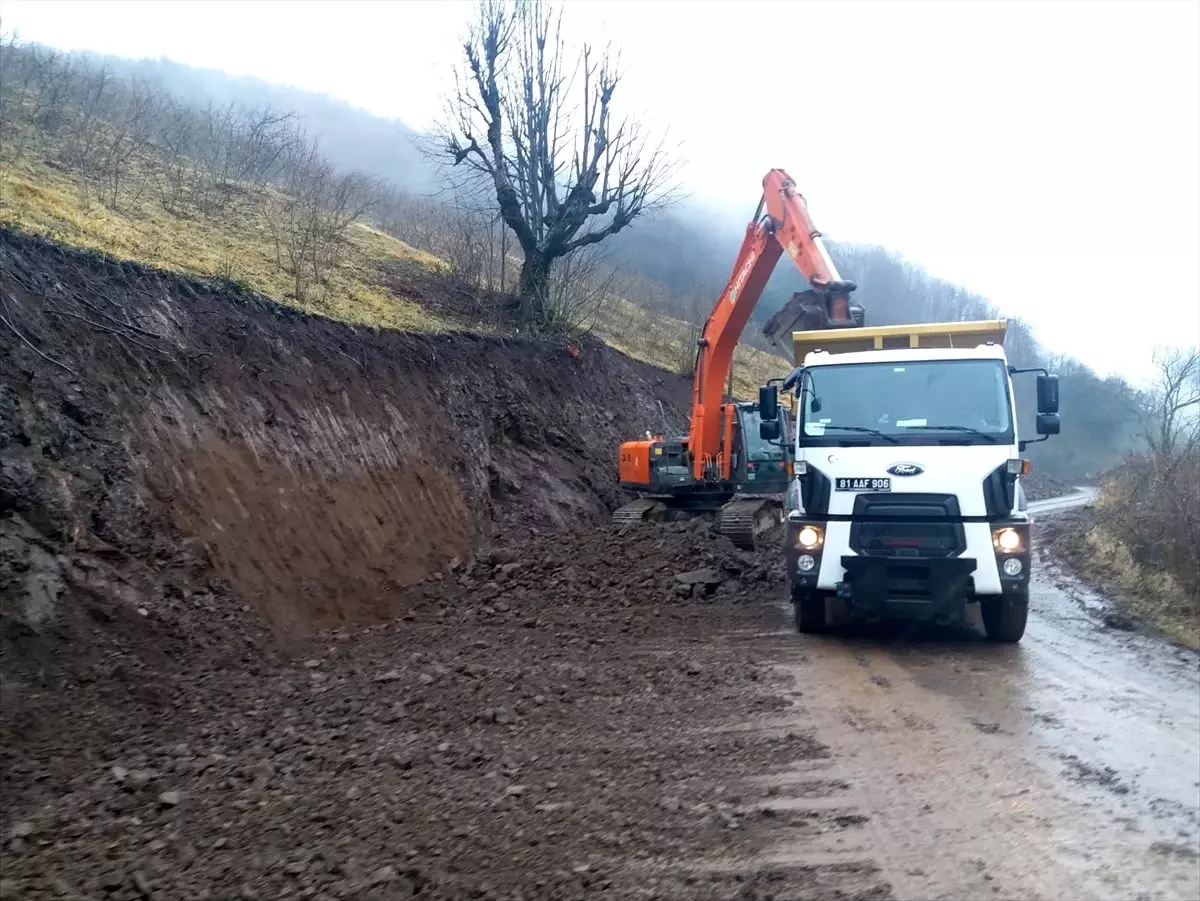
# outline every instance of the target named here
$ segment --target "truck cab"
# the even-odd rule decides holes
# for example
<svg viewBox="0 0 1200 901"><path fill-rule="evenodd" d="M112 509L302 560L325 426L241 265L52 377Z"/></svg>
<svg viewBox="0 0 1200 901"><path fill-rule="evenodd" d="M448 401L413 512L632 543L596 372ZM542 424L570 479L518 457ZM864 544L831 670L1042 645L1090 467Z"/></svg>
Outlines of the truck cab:
<svg viewBox="0 0 1200 901"><path fill-rule="evenodd" d="M969 603L979 603L987 635L996 641L1019 642L1026 624L1031 557L1030 525L1020 479L1028 470L1018 426L1013 375L1002 346L1006 323L997 321L793 333L798 366L783 384L797 393L797 414L792 449L794 473L785 500L785 557L799 631L824 632L836 619L927 619L943 622L961 620ZM1045 372L1038 381L1040 441L1059 430L1057 379Z"/></svg>

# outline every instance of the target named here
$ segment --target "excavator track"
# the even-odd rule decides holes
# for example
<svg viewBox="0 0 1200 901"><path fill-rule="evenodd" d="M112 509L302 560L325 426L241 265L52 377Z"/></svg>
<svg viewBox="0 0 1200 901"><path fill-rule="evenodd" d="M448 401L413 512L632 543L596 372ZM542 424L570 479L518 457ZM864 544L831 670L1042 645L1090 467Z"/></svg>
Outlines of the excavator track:
<svg viewBox="0 0 1200 901"><path fill-rule="evenodd" d="M755 550L757 537L782 521L782 504L772 498L746 498L732 501L721 508L717 524L719 533L730 539L736 547L751 551Z"/></svg>
<svg viewBox="0 0 1200 901"><path fill-rule="evenodd" d="M660 502L652 498L640 498L624 505L613 512L612 521L614 525L621 526L639 523L644 521L650 512L661 506Z"/></svg>

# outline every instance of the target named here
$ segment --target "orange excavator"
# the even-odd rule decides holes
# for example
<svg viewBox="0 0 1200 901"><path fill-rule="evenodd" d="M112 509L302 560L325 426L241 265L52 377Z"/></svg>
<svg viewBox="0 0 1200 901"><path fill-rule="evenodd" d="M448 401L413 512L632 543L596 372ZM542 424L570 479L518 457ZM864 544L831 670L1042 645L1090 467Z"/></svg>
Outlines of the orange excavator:
<svg viewBox="0 0 1200 901"><path fill-rule="evenodd" d="M724 395L737 343L780 257L786 252L809 282L810 290L798 293L767 324L763 331L776 344L798 324L804 329L861 327L864 323L864 309L849 298L856 285L841 278L792 178L783 169L773 169L764 177L762 198L748 227L730 279L706 322L698 344L689 435L669 438L660 434L622 443L619 452L619 484L640 496L613 512L617 524L715 515L717 529L741 548L753 550L757 537L780 522L791 470L790 423L785 410L778 409L775 393L761 390L758 401L736 401Z"/></svg>

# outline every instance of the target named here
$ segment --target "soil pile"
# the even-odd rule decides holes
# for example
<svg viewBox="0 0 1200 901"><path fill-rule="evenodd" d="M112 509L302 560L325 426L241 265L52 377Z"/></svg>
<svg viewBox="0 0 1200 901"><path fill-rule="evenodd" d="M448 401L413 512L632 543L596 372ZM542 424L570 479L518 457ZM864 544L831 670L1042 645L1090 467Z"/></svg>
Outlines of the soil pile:
<svg viewBox="0 0 1200 901"><path fill-rule="evenodd" d="M709 522L699 521L641 525L563 533L547 537L523 548L498 546L470 564L453 559L443 572L433 575L416 595L424 603L450 603L461 597L469 610L495 610L494 600L503 597L501 612L550 593L563 606L597 605L611 612L628 606L669 605L681 598L701 600L719 596L734 596L751 587L781 586L786 580L781 553L767 549L757 554L738 550L727 538L713 534Z"/></svg>
<svg viewBox="0 0 1200 901"><path fill-rule="evenodd" d="M1069 494L1074 490L1074 486L1067 482L1040 471L1036 468L1028 475L1022 477L1021 483L1024 488L1027 499L1034 501L1057 497Z"/></svg>

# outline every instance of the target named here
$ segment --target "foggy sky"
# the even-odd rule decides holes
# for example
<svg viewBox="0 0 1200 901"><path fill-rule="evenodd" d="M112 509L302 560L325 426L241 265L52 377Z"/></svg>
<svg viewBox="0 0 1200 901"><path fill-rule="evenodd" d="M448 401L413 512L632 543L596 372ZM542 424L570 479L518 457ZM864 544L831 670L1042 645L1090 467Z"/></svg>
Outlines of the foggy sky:
<svg viewBox="0 0 1200 901"><path fill-rule="evenodd" d="M766 169L782 166L795 177L820 228L835 240L881 244L1028 321L1045 347L1075 356L1101 373L1145 377L1153 345L1200 342L1200 4L1184 0L1117 2L1026 0L938 2L716 2L712 0L570 0L564 8L571 35L620 43L627 76L618 99L681 144L687 189L745 221L752 214ZM440 112L464 26L475 8L469 0L340 2L118 2L51 0L0 0L0 26L29 40L132 57L161 57L328 93L375 113L426 129Z"/></svg>

